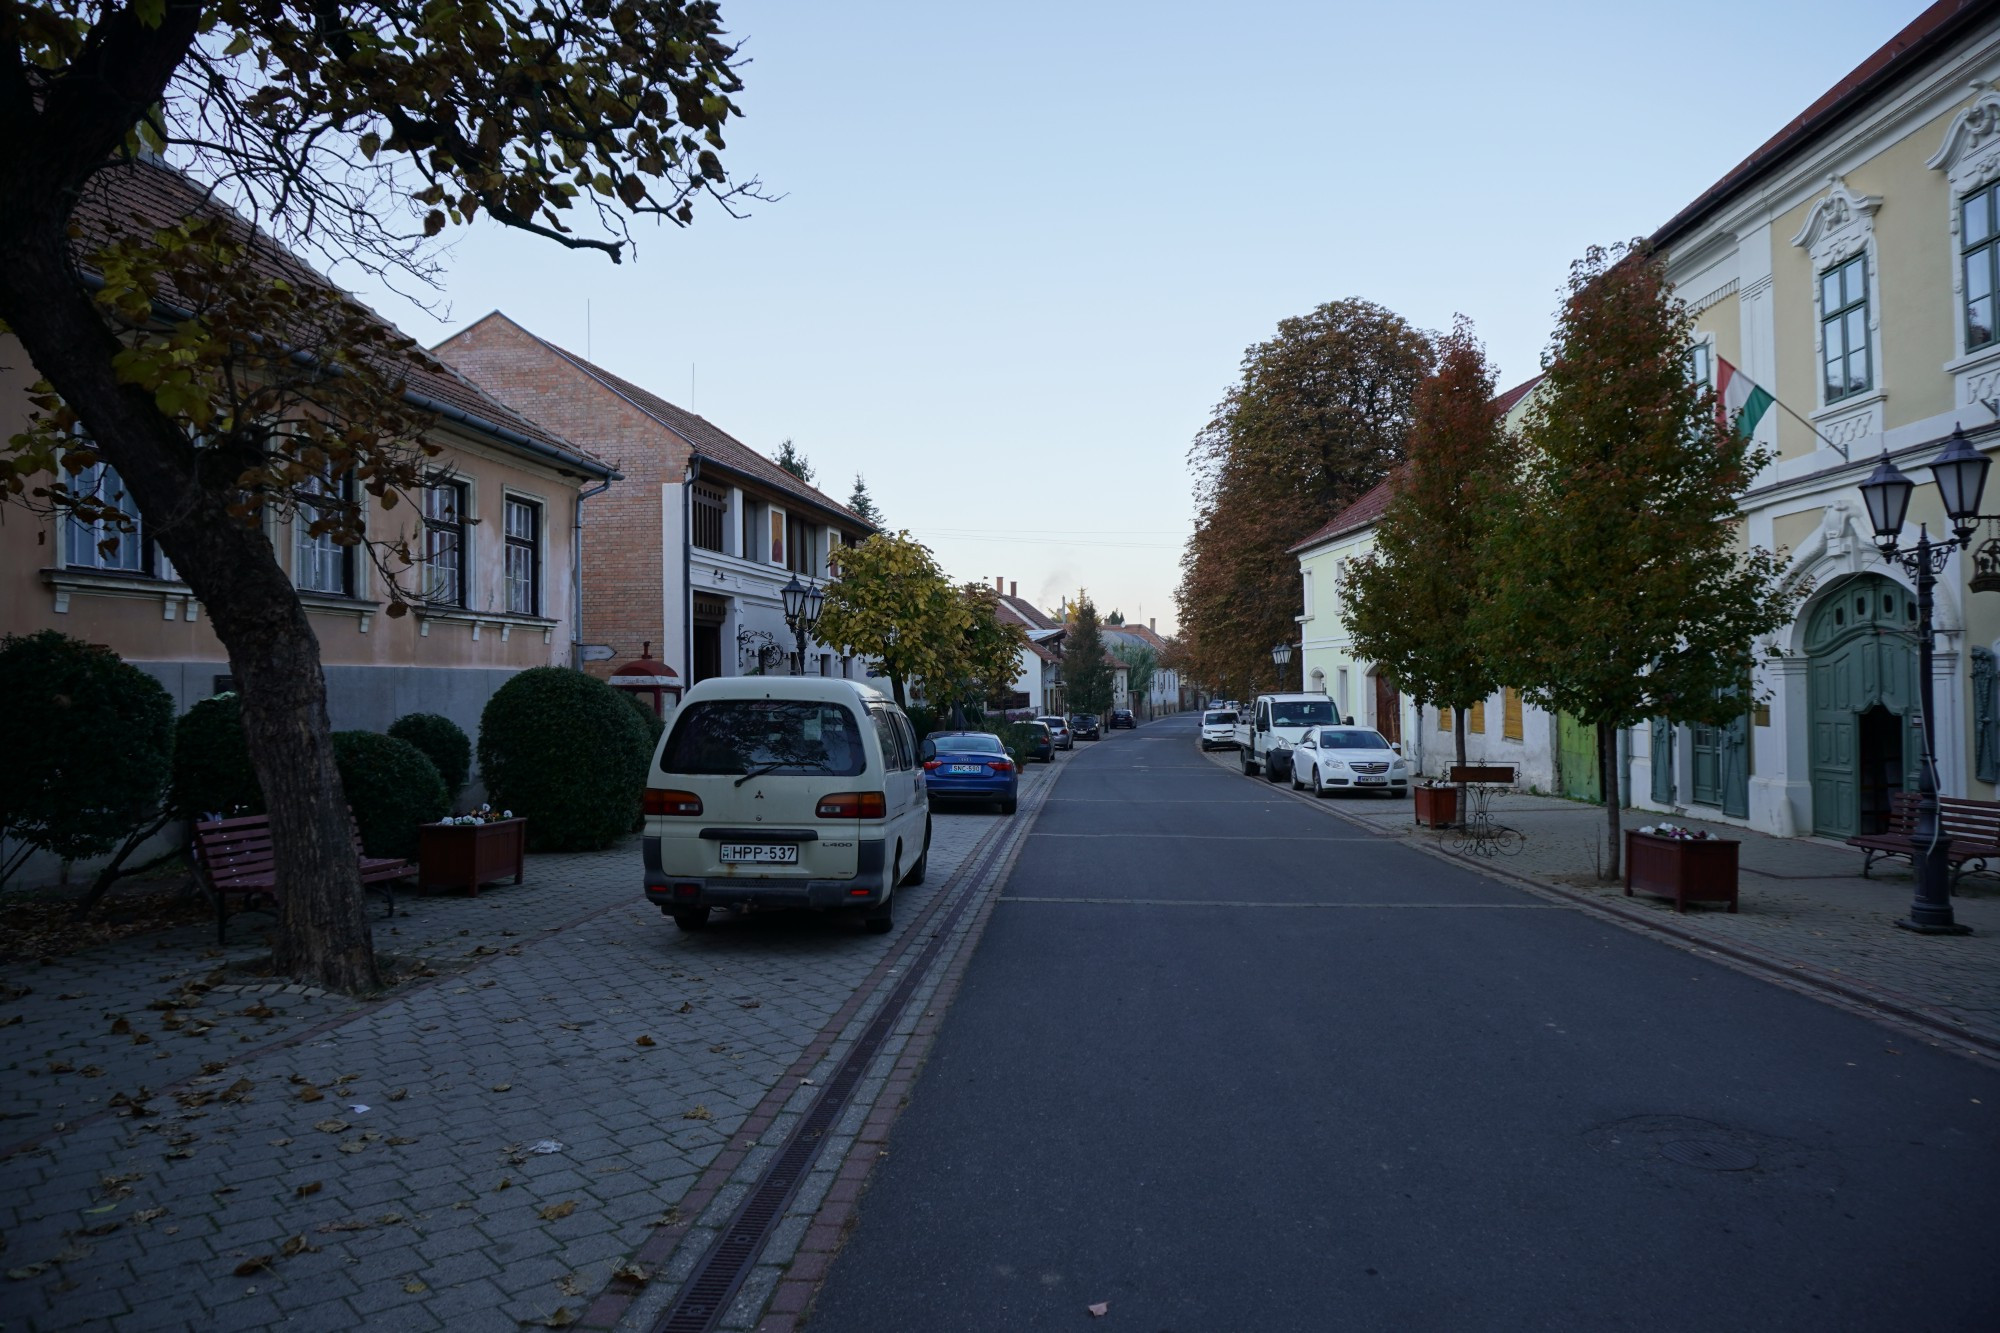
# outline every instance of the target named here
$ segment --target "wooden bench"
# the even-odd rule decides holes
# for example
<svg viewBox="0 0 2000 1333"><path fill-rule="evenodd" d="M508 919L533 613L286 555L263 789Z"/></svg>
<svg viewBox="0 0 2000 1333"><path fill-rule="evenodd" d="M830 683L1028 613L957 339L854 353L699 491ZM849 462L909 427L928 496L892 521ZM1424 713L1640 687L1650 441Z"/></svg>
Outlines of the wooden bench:
<svg viewBox="0 0 2000 1333"><path fill-rule="evenodd" d="M2000 802L1939 796L1938 801L1941 830L1949 840L1947 858L1953 872L1951 882L1954 889L1967 868L1976 864L1982 870L1993 868L1988 863L2000 861ZM1901 790L1892 794L1889 827L1884 833L1852 836L1846 842L1865 851L1863 874L1866 878L1876 856L1899 856L1914 862L1916 850L1915 838L1919 793Z"/></svg>
<svg viewBox="0 0 2000 1333"><path fill-rule="evenodd" d="M246 911L252 898L268 899L275 911L279 891L268 815L196 822L194 833L194 859L198 874L216 901L219 945L224 940L230 893L243 897ZM359 831L350 818L354 848L359 859L362 884L384 894L391 917L396 912L391 882L417 875L416 863L399 859L369 857L363 852Z"/></svg>

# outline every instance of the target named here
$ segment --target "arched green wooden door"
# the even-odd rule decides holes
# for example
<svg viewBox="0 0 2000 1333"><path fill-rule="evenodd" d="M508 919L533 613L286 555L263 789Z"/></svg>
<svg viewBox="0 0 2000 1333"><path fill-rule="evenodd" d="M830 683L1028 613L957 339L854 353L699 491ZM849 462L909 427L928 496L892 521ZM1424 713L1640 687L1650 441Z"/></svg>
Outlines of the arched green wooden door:
<svg viewBox="0 0 2000 1333"><path fill-rule="evenodd" d="M1823 835L1845 837L1864 831L1864 816L1879 813L1886 789L1915 787L1922 740L1915 720L1918 701L1914 594L1880 575L1860 575L1841 584L1824 596L1811 613L1807 634L1811 723L1811 774L1814 830ZM1877 708L1897 721L1885 731Z"/></svg>

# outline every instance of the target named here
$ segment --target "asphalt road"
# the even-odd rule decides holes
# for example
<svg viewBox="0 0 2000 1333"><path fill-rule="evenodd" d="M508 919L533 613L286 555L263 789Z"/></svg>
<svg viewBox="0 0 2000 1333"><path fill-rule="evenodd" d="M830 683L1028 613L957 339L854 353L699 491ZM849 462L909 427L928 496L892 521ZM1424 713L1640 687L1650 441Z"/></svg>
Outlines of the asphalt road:
<svg viewBox="0 0 2000 1333"><path fill-rule="evenodd" d="M1191 720L1168 720L1078 750L1028 841L809 1321L811 1333L1066 1329L1171 1331L1389 1329L2000 1329L2000 1072L1401 846L1197 755Z"/></svg>

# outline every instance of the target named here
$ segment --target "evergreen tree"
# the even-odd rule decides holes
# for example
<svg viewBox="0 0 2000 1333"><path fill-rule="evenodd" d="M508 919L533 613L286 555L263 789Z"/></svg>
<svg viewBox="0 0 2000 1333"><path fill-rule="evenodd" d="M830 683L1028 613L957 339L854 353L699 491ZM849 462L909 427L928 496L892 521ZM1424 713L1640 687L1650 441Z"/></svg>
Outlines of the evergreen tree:
<svg viewBox="0 0 2000 1333"><path fill-rule="evenodd" d="M1115 685L1115 670L1106 660L1106 650L1095 608L1087 596L1080 596L1074 610L1074 618L1066 639L1063 656L1063 675L1071 712L1102 714L1111 707Z"/></svg>
<svg viewBox="0 0 2000 1333"><path fill-rule="evenodd" d="M808 485L812 483L815 471L803 453L797 449L793 441L788 438L781 442L775 461L777 466Z"/></svg>
<svg viewBox="0 0 2000 1333"><path fill-rule="evenodd" d="M1737 498L1769 456L1718 418L1713 393L1688 374L1693 317L1672 294L1660 263L1635 242L1608 249L1594 247L1572 267L1568 292L1545 364L1547 381L1524 426L1522 463L1486 544L1487 595L1474 618L1475 634L1498 649L1503 675L1524 684L1526 697L1595 726L1607 832L1606 877L1618 878L1621 854L1616 739L1619 730L1653 716L1724 725L1748 709L1754 641L1788 622L1799 592L1782 587L1780 560L1764 549L1739 549Z"/></svg>
<svg viewBox="0 0 2000 1333"><path fill-rule="evenodd" d="M881 529L884 524L884 516L868 488L863 476L857 472L854 483L854 487L846 506L874 528Z"/></svg>

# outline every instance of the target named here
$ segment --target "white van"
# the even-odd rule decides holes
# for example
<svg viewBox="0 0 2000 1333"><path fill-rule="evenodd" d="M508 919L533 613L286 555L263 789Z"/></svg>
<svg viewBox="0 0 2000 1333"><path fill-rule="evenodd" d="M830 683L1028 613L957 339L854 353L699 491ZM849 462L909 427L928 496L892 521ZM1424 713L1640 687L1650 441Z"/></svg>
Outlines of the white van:
<svg viewBox="0 0 2000 1333"><path fill-rule="evenodd" d="M1271 693L1258 696L1250 710L1238 714L1235 737L1243 773L1252 776L1261 769L1271 782L1277 782L1289 776L1291 752L1310 728L1340 724L1343 720L1335 711L1331 698L1323 692Z"/></svg>
<svg viewBox="0 0 2000 1333"><path fill-rule="evenodd" d="M695 684L680 704L656 752L645 792L645 895L685 931L704 927L714 906L741 910L808 907L854 911L875 934L891 930L894 889L924 882L930 833L924 775L912 726L896 704L866 685L832 677L718 677Z"/></svg>

